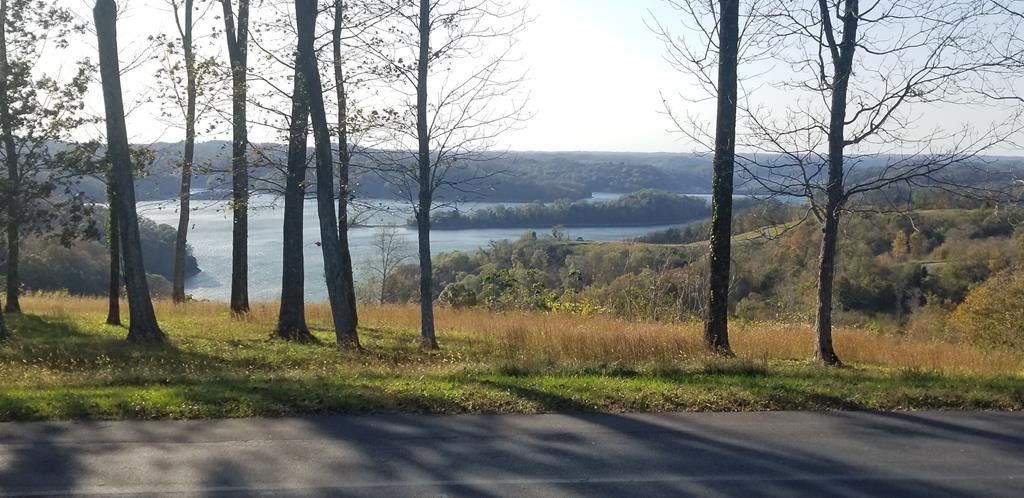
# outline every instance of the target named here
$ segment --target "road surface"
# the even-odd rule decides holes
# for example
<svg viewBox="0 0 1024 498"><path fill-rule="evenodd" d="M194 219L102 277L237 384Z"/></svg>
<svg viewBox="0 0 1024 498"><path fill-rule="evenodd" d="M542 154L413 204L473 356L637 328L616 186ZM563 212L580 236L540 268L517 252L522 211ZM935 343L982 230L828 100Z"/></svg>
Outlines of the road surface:
<svg viewBox="0 0 1024 498"><path fill-rule="evenodd" d="M1001 413L775 413L617 415L429 416L335 417L209 421L154 421L0 424L0 496L103 495L138 496L479 496L483 497L580 496L814 496L859 497L1024 496L1024 415Z"/></svg>

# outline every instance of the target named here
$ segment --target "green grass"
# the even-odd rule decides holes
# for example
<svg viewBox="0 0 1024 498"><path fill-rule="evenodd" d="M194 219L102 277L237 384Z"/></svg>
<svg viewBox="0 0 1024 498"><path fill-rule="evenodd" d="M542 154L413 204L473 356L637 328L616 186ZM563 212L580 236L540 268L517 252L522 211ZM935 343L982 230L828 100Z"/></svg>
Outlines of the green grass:
<svg viewBox="0 0 1024 498"><path fill-rule="evenodd" d="M0 420L207 418L336 413L532 413L558 411L718 411L808 409L984 409L1017 410L1024 408L1024 385L1020 373L954 373L893 366L859 364L843 369L827 369L802 360L747 357L729 360L688 357L675 362L561 362L525 361L522 354L513 354L497 339L469 331L441 331L442 351L421 351L414 329L381 326L360 330L367 353L338 351L326 330L316 330L322 344L298 345L267 339L268 325L255 319L241 321L204 309L180 313L162 312L163 325L174 340L165 347L138 347L124 342L125 329L100 325L103 315L96 311L56 312L7 317L16 339L0 347Z"/></svg>

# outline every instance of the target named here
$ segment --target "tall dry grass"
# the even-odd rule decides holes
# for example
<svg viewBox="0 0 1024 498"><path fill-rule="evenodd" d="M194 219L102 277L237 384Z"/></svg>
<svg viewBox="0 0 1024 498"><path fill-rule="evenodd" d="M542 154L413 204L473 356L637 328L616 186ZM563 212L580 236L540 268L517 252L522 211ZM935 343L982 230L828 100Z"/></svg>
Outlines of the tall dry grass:
<svg viewBox="0 0 1024 498"><path fill-rule="evenodd" d="M642 364L647 363L666 364L680 360L705 360L701 324L638 323L612 317L541 313L493 313L483 310L456 310L438 309L438 323L446 331L470 333L496 340L497 344L524 358L542 358L553 363L572 365L603 363ZM901 368L967 373L1020 373L1024 368L1024 357L1010 352L981 350L964 344L909 339L902 337L873 335L862 330L840 328L835 331L835 347L845 362ZM813 353L814 335L812 326L799 324L755 323L732 323L730 339L737 356L753 360L806 360ZM388 307L365 308L361 318L367 323L392 328L415 328L419 322L418 311L412 307Z"/></svg>
<svg viewBox="0 0 1024 498"><path fill-rule="evenodd" d="M468 341L475 345L472 350L491 356L473 361L495 361L526 369L558 367L583 368L594 366L632 368L659 368L707 360L703 348L700 324L637 323L612 317L520 312L496 313L478 309L460 310L437 308L436 317L443 347L445 339ZM965 344L874 335L862 330L840 328L835 331L835 347L844 362L902 369L978 374L1024 375L1024 357L1017 353L978 349ZM274 303L255 303L249 316L241 320L231 318L223 304L202 302L176 305L168 301L156 301L157 316L194 326L178 326L176 332L193 336L267 333L276 321L277 307ZM752 323L732 323L731 342L738 357L750 360L804 360L810 357L814 341L812 327L799 324ZM105 303L103 299L52 295L26 297L22 304L28 313L56 316L104 315ZM360 325L373 329L415 331L419 325L418 307L409 305L360 307ZM330 312L325 304L315 303L306 307L310 326L330 330Z"/></svg>

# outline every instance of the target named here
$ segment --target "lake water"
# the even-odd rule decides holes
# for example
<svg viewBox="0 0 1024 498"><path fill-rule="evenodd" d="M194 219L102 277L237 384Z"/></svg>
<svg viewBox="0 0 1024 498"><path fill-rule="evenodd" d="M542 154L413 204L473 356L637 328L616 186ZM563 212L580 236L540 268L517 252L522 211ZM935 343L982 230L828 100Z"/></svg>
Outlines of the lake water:
<svg viewBox="0 0 1024 498"><path fill-rule="evenodd" d="M192 227L189 233L189 241L202 272L186 282L187 292L198 299L227 301L230 296L231 240L232 221L227 201L202 201L192 203L196 207L191 216ZM277 203L270 197L254 196L249 215L249 295L253 301L269 301L278 299L281 285L283 202ZM496 240L517 239L525 232L533 229L540 235L550 232L551 227L537 227L532 229L499 229L435 230L431 236L433 253L476 250ZM309 300L320 301L326 299L321 249L315 244L320 240L315 200L308 200L304 212L304 253L306 272L306 293ZM389 224L402 225L399 230L411 263L416 261L416 232L404 225L410 214L408 206L397 201L378 200L369 202L374 208L362 221L367 224ZM621 241L668 227L664 226L644 227L614 227L567 229L566 233L572 239L580 238L593 241ZM376 229L371 227L354 227L349 232L351 251L357 280L366 278L369 259L375 254L371 239ZM177 226L178 215L176 202L163 201L139 203L139 214L162 224ZM497 205L492 203L466 203L459 206L459 210L471 210ZM595 194L596 201L616 199L620 194Z"/></svg>

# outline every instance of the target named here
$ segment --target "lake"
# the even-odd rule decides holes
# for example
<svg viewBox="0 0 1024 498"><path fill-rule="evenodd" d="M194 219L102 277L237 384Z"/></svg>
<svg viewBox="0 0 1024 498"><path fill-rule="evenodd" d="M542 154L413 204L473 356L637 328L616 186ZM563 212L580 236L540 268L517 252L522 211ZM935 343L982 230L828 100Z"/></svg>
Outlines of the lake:
<svg viewBox="0 0 1024 498"><path fill-rule="evenodd" d="M228 301L230 296L231 238L232 221L227 201L195 201L188 240L202 272L186 281L187 292L197 299ZM249 216L249 295L253 301L272 301L279 297L281 283L283 202L277 203L275 197L253 196ZM517 239L524 233L532 230L541 235L550 232L551 227L539 227L532 229L493 229L435 230L431 235L433 255L453 251L473 251L497 240ZM325 301L327 296L323 276L322 250L315 244L320 240L315 200L307 200L304 211L304 253L306 272L306 296L311 301ZM370 225L391 224L402 225L399 230L411 264L416 261L416 231L404 226L412 212L406 204L390 200L374 200L366 202L374 208L359 221ZM620 241L636 237L668 226L633 227L567 228L566 233L572 239L580 238L592 241ZM349 232L351 251L357 280L366 278L370 260L375 252L372 242L375 227L353 227ZM177 226L178 215L176 201L139 202L139 214L162 224ZM464 203L459 206L459 210L472 210L498 205L494 203ZM620 194L595 194L595 200L604 201L618 198Z"/></svg>

